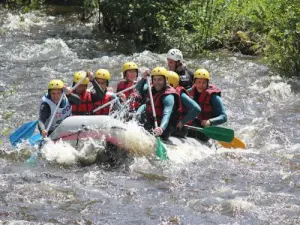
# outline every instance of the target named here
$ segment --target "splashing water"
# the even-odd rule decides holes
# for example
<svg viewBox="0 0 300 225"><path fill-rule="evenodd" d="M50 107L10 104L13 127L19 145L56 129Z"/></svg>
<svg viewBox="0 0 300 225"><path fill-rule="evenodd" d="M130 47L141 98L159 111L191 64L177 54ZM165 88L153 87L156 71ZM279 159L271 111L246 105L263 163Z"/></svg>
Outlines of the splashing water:
<svg viewBox="0 0 300 225"><path fill-rule="evenodd" d="M106 150L104 144L90 139L79 152L66 143L61 142L53 143L49 141L41 151L43 156L33 168L24 163L32 149L24 146L18 152L10 146L8 139L9 131L13 131L26 122L38 119L37 108L46 88L48 81L53 78L63 79L68 84L72 84L72 76L76 70L106 68L110 70L112 77L111 85L115 87L120 78L122 64L127 61L134 61L141 67L167 66L165 54L158 54L147 51L126 56L108 48L109 44L100 37L94 38L90 31L90 26L73 22L74 15L54 17L36 13L25 14L22 22L19 17L0 8L0 101L0 182L0 223L39 224L227 224L299 224L300 136L300 82L295 79L282 78L257 61L237 55L221 56L215 55L208 59L192 59L185 56L187 65L193 70L204 67L210 71L212 82L222 89L222 97L228 113L228 122L224 126L233 128L237 137L246 141L248 150L239 150L211 149L204 145L193 145L186 142L178 147L167 145L169 161L162 162L148 156L154 153L155 140L133 122L127 124L128 131L122 138L134 155L133 161L115 168L89 163L97 160L97 155ZM81 160L88 162L86 167L79 166ZM141 148L146 157L139 154ZM135 142L133 136L140 141Z"/></svg>

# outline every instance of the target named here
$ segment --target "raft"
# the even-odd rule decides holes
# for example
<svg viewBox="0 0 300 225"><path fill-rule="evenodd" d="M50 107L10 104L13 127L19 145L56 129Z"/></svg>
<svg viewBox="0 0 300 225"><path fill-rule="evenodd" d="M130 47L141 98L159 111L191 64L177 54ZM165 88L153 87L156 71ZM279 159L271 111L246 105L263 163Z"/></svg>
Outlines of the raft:
<svg viewBox="0 0 300 225"><path fill-rule="evenodd" d="M90 116L72 116L65 119L54 131L49 137L53 141L61 140L67 142L75 148L79 149L85 146L87 142L100 143L106 146L115 146L135 156L149 156L154 154L157 146L156 138L140 126L136 125L132 125L132 123L124 123L119 120L115 119L110 116L88 115ZM164 143L168 149L181 148L179 147L188 145L189 147L200 148L204 143L193 138L186 138L170 137L169 140Z"/></svg>
<svg viewBox="0 0 300 225"><path fill-rule="evenodd" d="M129 123L124 123L109 116L90 115L88 116L72 116L65 119L53 132L49 137L53 141L61 140L69 143L73 148L80 149L88 142L101 143L105 146L108 145L112 145L124 150L134 155L151 155L155 151L156 145L155 138L141 127L137 125L135 126Z"/></svg>

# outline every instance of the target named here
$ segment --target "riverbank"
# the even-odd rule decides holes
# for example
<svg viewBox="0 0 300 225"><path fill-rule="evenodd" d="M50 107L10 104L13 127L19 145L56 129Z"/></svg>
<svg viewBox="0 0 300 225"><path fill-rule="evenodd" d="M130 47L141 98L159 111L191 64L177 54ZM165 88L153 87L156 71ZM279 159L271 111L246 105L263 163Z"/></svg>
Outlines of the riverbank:
<svg viewBox="0 0 300 225"><path fill-rule="evenodd" d="M291 76L300 76L300 2L296 0L287 1L275 0L271 2L267 0L241 1L234 0L228 1L222 0L217 2L208 0L194 1L178 0L156 1L152 0L146 1L138 0L133 3L129 0L119 1L115 0L111 1L85 0L67 1L63 3L54 0L48 1L41 1L37 0L28 2L21 0L16 1L6 1L6 7L18 13L27 12L33 9L39 9L50 15L67 15L73 14L78 24L93 24L93 35L103 38L112 45L117 45L121 52L129 54L146 50L162 53L173 47L179 48L187 55L202 56L216 50L222 49L247 55L262 56L269 65L279 70L282 75ZM57 3L61 5L48 5ZM123 42L125 47L121 47Z"/></svg>

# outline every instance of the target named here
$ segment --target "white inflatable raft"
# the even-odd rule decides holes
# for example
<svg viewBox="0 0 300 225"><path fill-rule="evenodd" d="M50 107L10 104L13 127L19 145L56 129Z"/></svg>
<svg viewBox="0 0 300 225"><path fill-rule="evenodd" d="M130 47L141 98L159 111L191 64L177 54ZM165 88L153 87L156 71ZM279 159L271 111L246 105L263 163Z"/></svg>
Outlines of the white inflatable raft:
<svg viewBox="0 0 300 225"><path fill-rule="evenodd" d="M125 150L131 154L137 156L148 156L153 154L156 149L156 141L155 137L148 133L141 127L130 123L126 124L109 116L72 116L65 119L55 130L49 137L54 141L62 140L71 144L75 148L82 148L88 141L99 142L103 143L104 145L108 143ZM192 138L183 138L171 137L165 144L168 149L180 148L182 146L187 146L196 148L200 148L205 143Z"/></svg>

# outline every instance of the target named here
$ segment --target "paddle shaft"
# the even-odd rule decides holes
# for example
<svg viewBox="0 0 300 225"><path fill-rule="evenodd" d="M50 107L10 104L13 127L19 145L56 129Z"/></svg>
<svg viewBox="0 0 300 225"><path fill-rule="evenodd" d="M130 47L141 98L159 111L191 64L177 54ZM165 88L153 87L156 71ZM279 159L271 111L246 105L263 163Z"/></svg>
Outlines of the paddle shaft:
<svg viewBox="0 0 300 225"><path fill-rule="evenodd" d="M156 113L155 109L154 104L152 93L150 81L150 77L147 77L148 90L149 92L150 97L150 101L152 109L154 120L155 124L155 128L159 127L158 126L157 120Z"/></svg>
<svg viewBox="0 0 300 225"><path fill-rule="evenodd" d="M118 98L114 99L100 106L93 110L93 114L94 113L106 107L107 106L112 104L116 102L118 99L116 99ZM121 94L125 92L135 88L137 86L135 85L132 86L127 88L115 94L117 95Z"/></svg>
<svg viewBox="0 0 300 225"><path fill-rule="evenodd" d="M191 130L199 131L200 130L204 130L202 129L204 128L191 126L187 125L183 125L186 127Z"/></svg>

